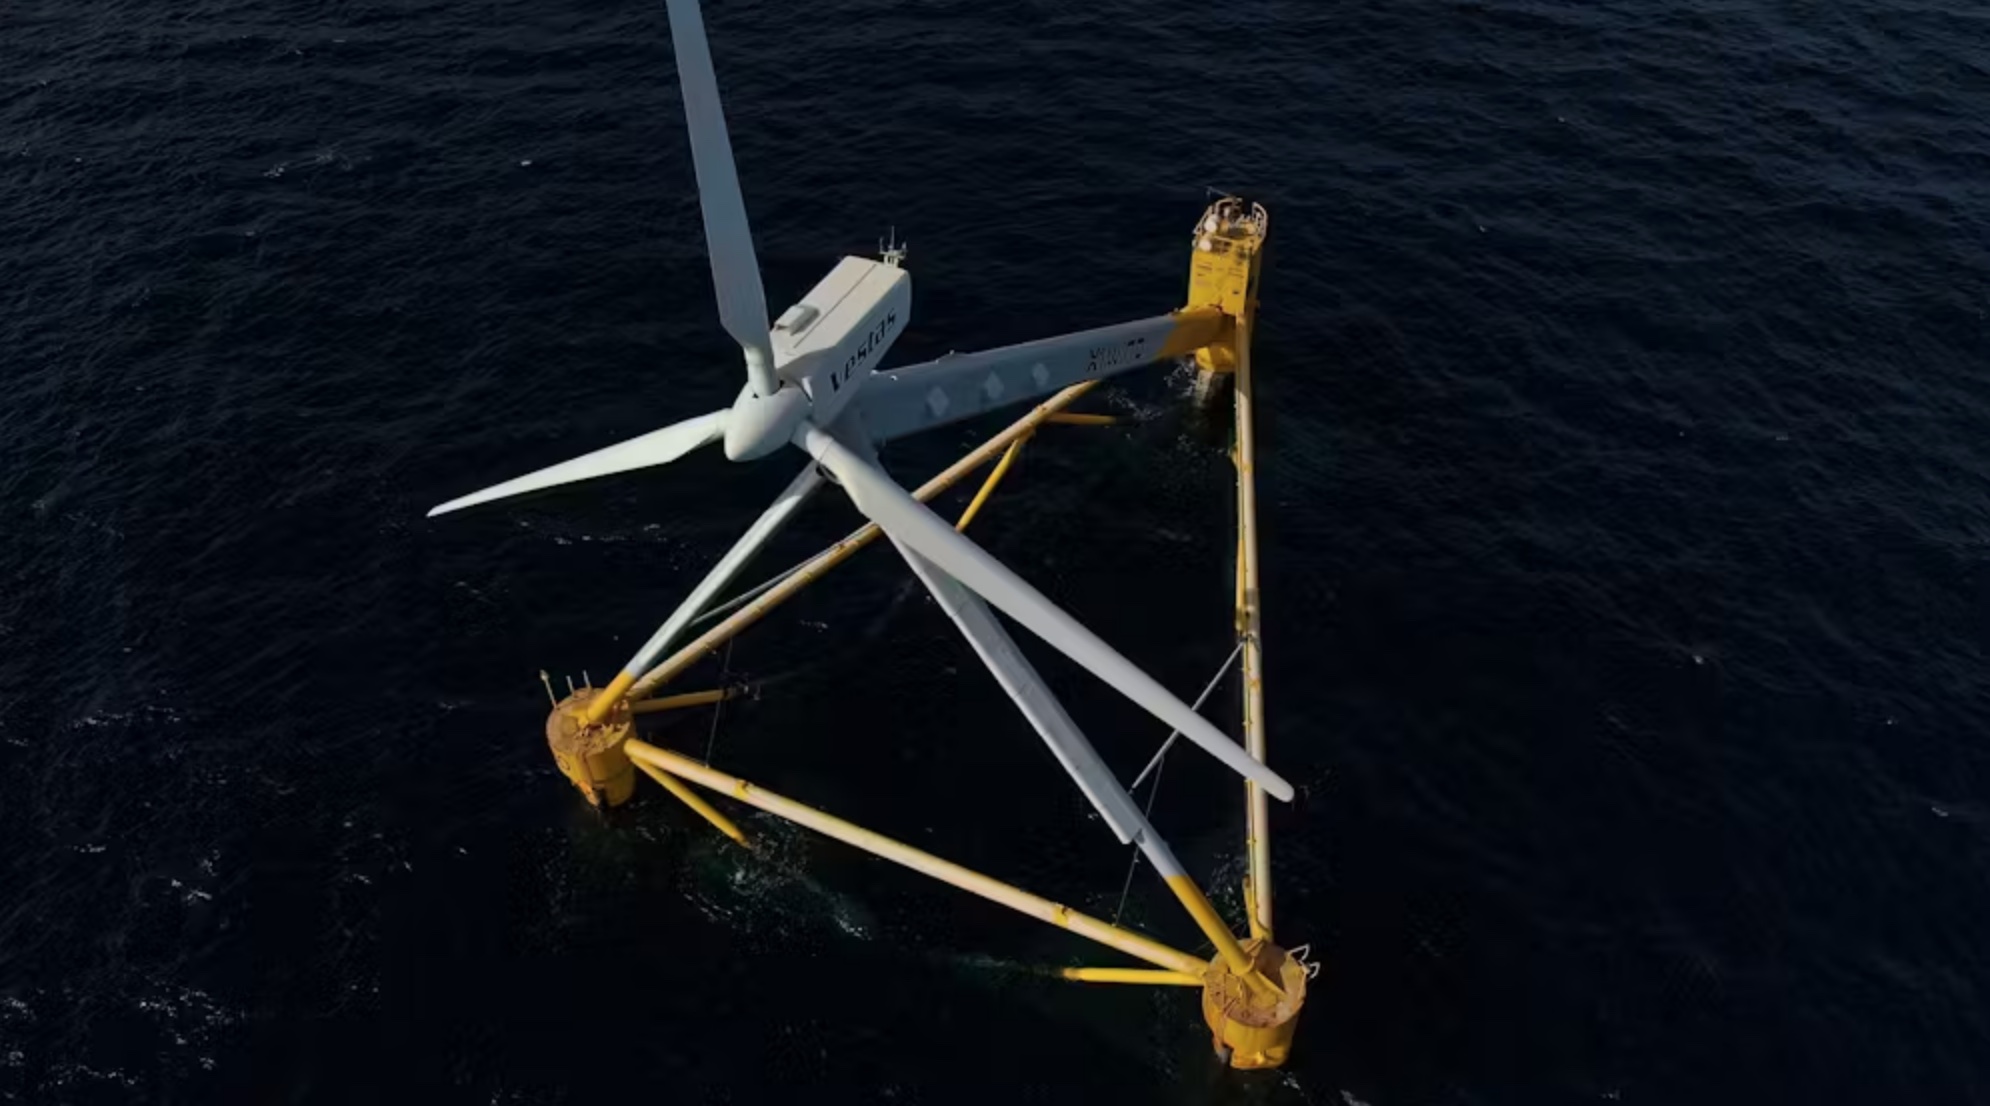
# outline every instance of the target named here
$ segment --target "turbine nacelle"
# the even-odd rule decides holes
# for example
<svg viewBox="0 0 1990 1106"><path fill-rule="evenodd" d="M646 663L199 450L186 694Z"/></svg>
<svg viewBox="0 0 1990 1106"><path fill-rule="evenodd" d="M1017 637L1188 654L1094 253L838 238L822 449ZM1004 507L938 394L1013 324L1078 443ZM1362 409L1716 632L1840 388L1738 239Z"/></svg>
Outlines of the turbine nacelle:
<svg viewBox="0 0 1990 1106"><path fill-rule="evenodd" d="M743 389L728 415L725 430L725 453L732 460L752 460L787 444L803 417L821 425L832 424L908 323L911 305L911 275L895 264L846 256L822 280L776 320L769 331L779 389L771 395L758 395L750 383Z"/></svg>

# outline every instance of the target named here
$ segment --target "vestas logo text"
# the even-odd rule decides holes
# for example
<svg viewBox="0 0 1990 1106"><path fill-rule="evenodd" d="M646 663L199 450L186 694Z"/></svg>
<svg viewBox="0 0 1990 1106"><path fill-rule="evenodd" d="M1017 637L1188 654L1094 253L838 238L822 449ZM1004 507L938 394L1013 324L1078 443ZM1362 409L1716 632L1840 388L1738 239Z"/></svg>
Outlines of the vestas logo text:
<svg viewBox="0 0 1990 1106"><path fill-rule="evenodd" d="M1117 346L1109 345L1090 348L1086 369L1087 374L1097 373L1102 369L1118 369L1144 363L1151 359L1144 337L1134 337Z"/></svg>
<svg viewBox="0 0 1990 1106"><path fill-rule="evenodd" d="M881 351L887 339L895 329L898 322L896 311L892 309L865 337L862 343L846 360L843 366L828 375L832 391L839 391L842 383L847 382L858 368L866 364L873 353Z"/></svg>

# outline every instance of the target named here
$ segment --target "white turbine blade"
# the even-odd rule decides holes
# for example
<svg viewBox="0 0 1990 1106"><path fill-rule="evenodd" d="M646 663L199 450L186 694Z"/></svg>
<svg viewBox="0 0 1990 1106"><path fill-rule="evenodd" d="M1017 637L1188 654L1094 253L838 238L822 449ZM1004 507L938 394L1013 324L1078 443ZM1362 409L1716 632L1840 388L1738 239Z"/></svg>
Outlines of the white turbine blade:
<svg viewBox="0 0 1990 1106"><path fill-rule="evenodd" d="M892 537L894 545L968 640L987 666L1122 843L1135 842L1159 874L1168 880L1187 875L1177 858L1067 714L981 598L914 550Z"/></svg>
<svg viewBox="0 0 1990 1106"><path fill-rule="evenodd" d="M1130 842L1146 833L1147 825L1136 805L980 598L903 542L893 537L894 545L970 643L977 654L1122 843Z"/></svg>
<svg viewBox="0 0 1990 1106"><path fill-rule="evenodd" d="M757 395L768 396L778 389L770 346L769 316L700 7L697 0L666 0L699 192L710 263L722 325L744 349L749 381Z"/></svg>
<svg viewBox="0 0 1990 1106"><path fill-rule="evenodd" d="M436 506L427 513L433 517L474 505L601 476L665 464L722 437L727 412L719 411L671 425L641 436L481 490Z"/></svg>
<svg viewBox="0 0 1990 1106"><path fill-rule="evenodd" d="M936 516L876 466L812 423L803 423L795 439L834 475L859 509L895 540L904 543L1172 728L1281 801L1291 801L1292 786L1258 760L992 556Z"/></svg>

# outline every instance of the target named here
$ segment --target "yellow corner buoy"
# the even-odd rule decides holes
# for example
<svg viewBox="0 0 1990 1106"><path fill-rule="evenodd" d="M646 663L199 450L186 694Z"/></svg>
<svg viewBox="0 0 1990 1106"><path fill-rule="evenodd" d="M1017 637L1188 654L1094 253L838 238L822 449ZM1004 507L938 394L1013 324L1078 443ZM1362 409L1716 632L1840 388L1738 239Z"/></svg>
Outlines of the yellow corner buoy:
<svg viewBox="0 0 1990 1106"><path fill-rule="evenodd" d="M628 701L617 702L599 724L590 726L586 723L587 705L603 691L584 687L558 703L547 718L547 739L560 770L595 806L620 806L632 796L635 785L635 770L622 745L635 731Z"/></svg>
<svg viewBox="0 0 1990 1106"><path fill-rule="evenodd" d="M1212 961L1205 975L1202 1004L1205 1020L1212 1032L1214 1047L1233 1069L1279 1068L1287 1061L1309 975L1307 965L1264 938L1253 938L1242 946L1257 972L1276 983L1280 994L1272 995L1267 988L1250 986L1219 956Z"/></svg>
<svg viewBox="0 0 1990 1106"><path fill-rule="evenodd" d="M1268 229L1268 216L1261 205L1248 205L1235 197L1225 197L1210 206L1196 230L1189 276L1188 307L1215 306L1231 319L1247 321L1254 315L1263 248ZM1217 342L1195 352L1201 376L1230 373L1237 367L1229 343Z"/></svg>

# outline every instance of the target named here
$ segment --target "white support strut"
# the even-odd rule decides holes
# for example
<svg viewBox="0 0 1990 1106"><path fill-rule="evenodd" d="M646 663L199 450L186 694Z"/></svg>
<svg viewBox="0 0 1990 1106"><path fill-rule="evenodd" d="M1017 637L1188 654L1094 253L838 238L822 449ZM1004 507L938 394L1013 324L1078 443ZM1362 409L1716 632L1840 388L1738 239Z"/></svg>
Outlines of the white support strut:
<svg viewBox="0 0 1990 1106"><path fill-rule="evenodd" d="M863 429L872 442L884 442L1049 394L1080 381L1115 375L1159 360L1179 321L1170 314L971 353L947 355L932 361L878 373L868 381L854 403L861 409Z"/></svg>
<svg viewBox="0 0 1990 1106"><path fill-rule="evenodd" d="M915 551L894 539L894 544L971 646L1122 843L1135 842L1163 878L1185 875L1177 859L1024 656L981 598Z"/></svg>
<svg viewBox="0 0 1990 1106"><path fill-rule="evenodd" d="M623 671L638 677L648 670L677 639L696 617L737 575L823 483L822 471L811 461L791 482L776 499L741 536L624 667Z"/></svg>
<svg viewBox="0 0 1990 1106"><path fill-rule="evenodd" d="M806 422L796 429L795 440L834 476L861 512L877 524L889 537L914 549L1068 657L1247 779L1255 780L1273 796L1288 802L1294 793L1290 785L1138 667L987 552L956 531L871 462L829 432Z"/></svg>

